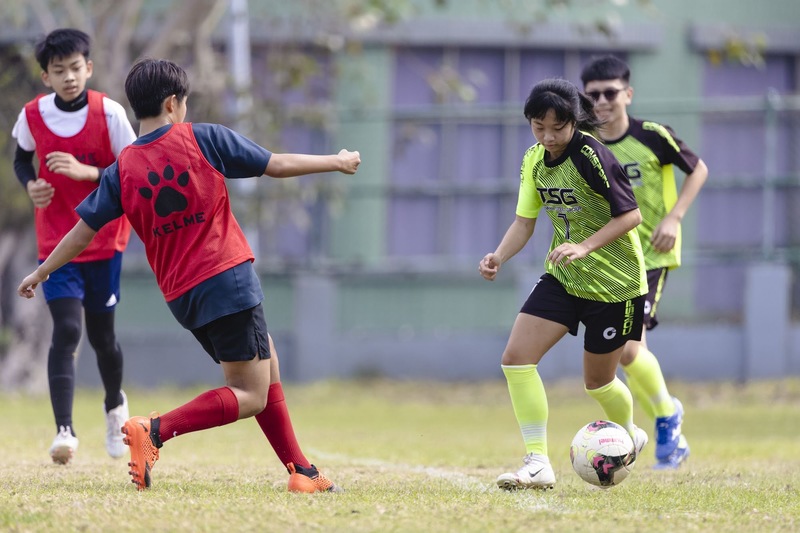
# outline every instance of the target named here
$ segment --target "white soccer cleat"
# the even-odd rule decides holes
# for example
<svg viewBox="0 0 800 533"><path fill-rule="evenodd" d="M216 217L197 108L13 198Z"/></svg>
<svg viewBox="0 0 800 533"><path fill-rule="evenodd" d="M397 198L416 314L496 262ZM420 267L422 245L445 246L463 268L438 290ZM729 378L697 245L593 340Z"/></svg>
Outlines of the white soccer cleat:
<svg viewBox="0 0 800 533"><path fill-rule="evenodd" d="M121 392L123 402L118 406L106 413L105 413L107 429L106 436L106 448L109 455L113 458L119 458L125 455L128 449L126 445L123 441L123 435L121 429L125 422L130 418L129 413L127 398L123 390Z"/></svg>
<svg viewBox="0 0 800 533"><path fill-rule="evenodd" d="M74 455L79 443L78 438L73 435L70 426L60 426L59 431L52 444L49 450L50 455L54 463L59 464L66 464L70 462Z"/></svg>
<svg viewBox="0 0 800 533"><path fill-rule="evenodd" d="M543 455L530 453L523 458L524 466L515 473L506 473L499 476L496 481L498 487L504 490L511 491L522 489L537 489L542 490L553 489L556 481L554 472L548 458Z"/></svg>
<svg viewBox="0 0 800 533"><path fill-rule="evenodd" d="M631 461L628 465L629 468L633 468L636 460L640 455L643 449L647 444L649 440L648 436L645 430L642 429L637 426L634 426L634 432L633 437L634 449L635 453Z"/></svg>

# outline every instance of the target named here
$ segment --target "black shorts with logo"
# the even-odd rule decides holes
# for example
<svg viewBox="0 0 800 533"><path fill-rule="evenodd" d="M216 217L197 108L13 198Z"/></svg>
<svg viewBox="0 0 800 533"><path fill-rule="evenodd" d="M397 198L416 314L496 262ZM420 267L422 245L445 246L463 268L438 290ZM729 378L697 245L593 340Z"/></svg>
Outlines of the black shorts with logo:
<svg viewBox="0 0 800 533"><path fill-rule="evenodd" d="M269 359L271 355L269 348L267 328L261 302L256 307L221 317L191 331L206 351L217 363L248 361L257 356L261 359Z"/></svg>
<svg viewBox="0 0 800 533"><path fill-rule="evenodd" d="M641 340L645 299L644 295L626 301L609 303L590 300L570 295L556 278L549 274L544 274L535 285L520 312L562 324L568 328L570 334L577 336L579 323L583 323L586 328L584 336L584 349L589 352L600 354L611 352L622 346L629 340Z"/></svg>
<svg viewBox="0 0 800 533"><path fill-rule="evenodd" d="M658 322L656 313L658 304L661 298L666 281L668 272L668 268L660 268L646 271L649 292L645 295L644 318L644 325L647 330L651 330L657 326Z"/></svg>

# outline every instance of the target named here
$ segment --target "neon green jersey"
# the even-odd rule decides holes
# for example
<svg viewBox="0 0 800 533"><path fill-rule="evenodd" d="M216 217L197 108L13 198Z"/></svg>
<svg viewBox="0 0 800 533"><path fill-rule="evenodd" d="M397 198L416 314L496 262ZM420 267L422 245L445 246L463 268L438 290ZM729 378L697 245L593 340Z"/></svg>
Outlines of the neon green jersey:
<svg viewBox="0 0 800 533"><path fill-rule="evenodd" d="M606 146L613 152L628 176L641 211L643 220L638 228L647 270L662 268L675 268L681 265L681 233L679 225L675 246L670 252L656 252L651 243L651 238L654 230L674 206L677 200L677 189L674 171L674 164L689 175L695 168L699 159L674 133L669 127L657 123L629 118L630 124L628 131L619 139L605 142Z"/></svg>
<svg viewBox="0 0 800 533"><path fill-rule="evenodd" d="M538 143L526 151L522 162L520 187L516 214L528 218L537 218L542 207L550 218L554 228L550 251L564 242L580 243L606 225L613 218L638 207L629 182L621 167L609 150L595 138L577 131L564 153L556 160L544 162L545 148ZM591 300L605 302L621 302L646 293L647 285L642 251L638 234L635 228L582 259L565 266L554 267L549 261L545 261L545 269L561 283L569 294Z"/></svg>

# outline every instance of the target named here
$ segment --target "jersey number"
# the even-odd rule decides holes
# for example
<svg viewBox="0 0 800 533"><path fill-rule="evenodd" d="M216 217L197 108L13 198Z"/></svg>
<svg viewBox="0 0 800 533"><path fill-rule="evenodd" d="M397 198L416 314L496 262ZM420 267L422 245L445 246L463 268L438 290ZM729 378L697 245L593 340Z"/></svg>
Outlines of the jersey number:
<svg viewBox="0 0 800 533"><path fill-rule="evenodd" d="M569 220L566 214L564 213L558 213L558 217L564 220L565 226L565 240L569 240L570 238L570 225Z"/></svg>

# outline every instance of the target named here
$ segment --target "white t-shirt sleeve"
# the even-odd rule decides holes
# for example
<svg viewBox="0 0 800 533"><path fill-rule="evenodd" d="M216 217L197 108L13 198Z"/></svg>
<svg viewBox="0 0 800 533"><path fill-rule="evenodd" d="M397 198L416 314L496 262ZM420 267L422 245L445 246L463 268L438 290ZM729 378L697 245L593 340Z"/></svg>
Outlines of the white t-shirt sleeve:
<svg viewBox="0 0 800 533"><path fill-rule="evenodd" d="M121 104L104 96L103 102L112 150L115 156L119 156L119 153L136 139L135 133L127 117L126 111Z"/></svg>
<svg viewBox="0 0 800 533"><path fill-rule="evenodd" d="M45 125L55 134L66 137L75 135L84 128L88 110L87 106L76 112L65 112L56 108L54 102L54 92L39 100L40 109L44 108ZM103 101L103 109L107 124L112 152L117 157L122 150L136 139L135 133L129 121L125 110L122 105L104 96ZM31 133L24 108L23 108L12 131L12 135L23 150L30 151L35 151L36 143Z"/></svg>
<svg viewBox="0 0 800 533"><path fill-rule="evenodd" d="M29 127L27 120L25 109L23 108L18 116L17 120L12 130L12 137L16 139L18 146L24 150L31 152L35 151L36 144Z"/></svg>

